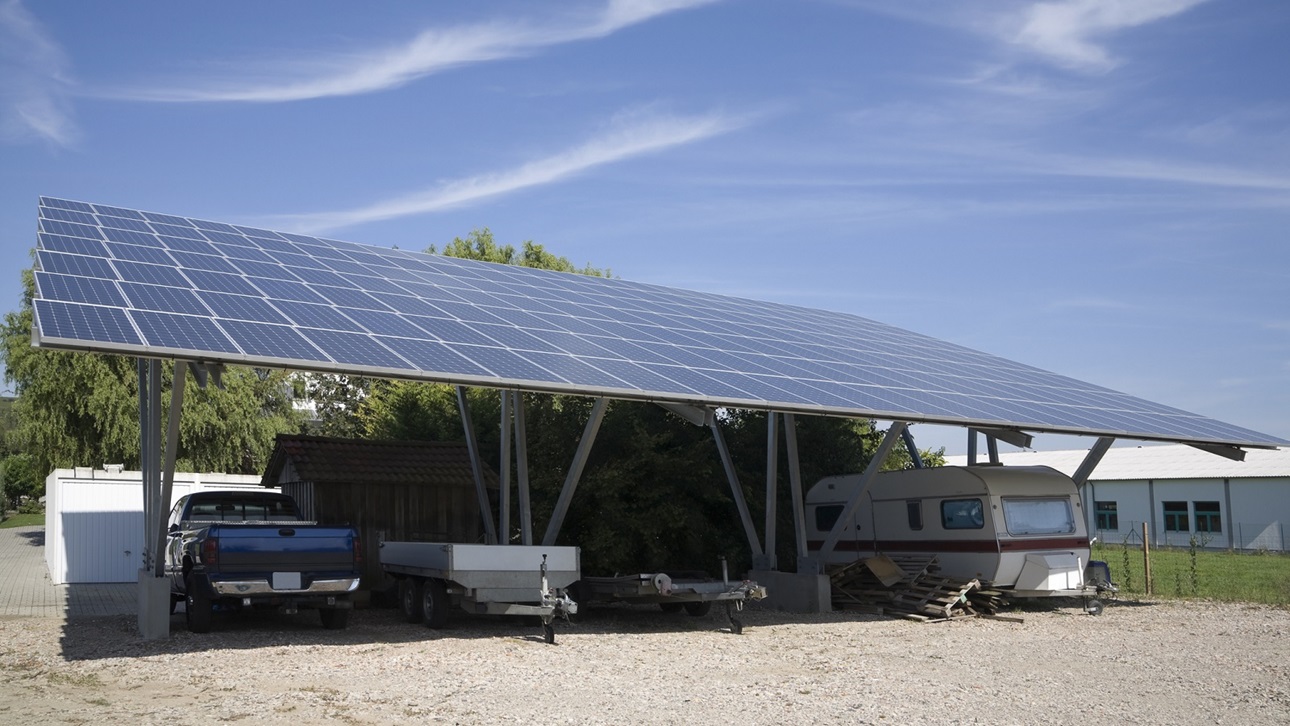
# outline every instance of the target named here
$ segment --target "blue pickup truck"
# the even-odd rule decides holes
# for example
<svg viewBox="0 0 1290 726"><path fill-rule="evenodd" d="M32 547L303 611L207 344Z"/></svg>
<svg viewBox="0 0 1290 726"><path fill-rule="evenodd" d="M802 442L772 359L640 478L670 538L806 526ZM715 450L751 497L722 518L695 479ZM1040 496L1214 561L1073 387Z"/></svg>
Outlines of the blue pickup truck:
<svg viewBox="0 0 1290 726"><path fill-rule="evenodd" d="M209 632L214 610L275 606L293 612L300 608L316 608L326 629L346 628L352 604L350 597L360 583L361 549L357 532L350 526L324 526L302 521L295 500L281 493L249 491L208 491L187 495L177 501L170 514L166 571L171 581L171 612L178 602L185 602L187 626L193 632Z"/></svg>

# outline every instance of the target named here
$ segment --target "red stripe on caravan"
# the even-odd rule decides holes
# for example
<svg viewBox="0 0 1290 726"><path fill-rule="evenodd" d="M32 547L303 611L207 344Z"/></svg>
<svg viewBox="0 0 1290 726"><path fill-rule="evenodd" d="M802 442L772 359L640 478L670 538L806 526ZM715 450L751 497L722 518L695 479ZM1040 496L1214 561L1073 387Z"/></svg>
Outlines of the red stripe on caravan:
<svg viewBox="0 0 1290 726"><path fill-rule="evenodd" d="M888 553L921 552L998 553L1002 551L1027 551L1083 549L1089 546L1087 539L1079 537L1014 539L998 541L991 539L951 540L885 540L881 541L861 540L851 540L839 541L835 547L835 551L866 552L875 551ZM823 546L823 540L808 541L808 549L817 551Z"/></svg>

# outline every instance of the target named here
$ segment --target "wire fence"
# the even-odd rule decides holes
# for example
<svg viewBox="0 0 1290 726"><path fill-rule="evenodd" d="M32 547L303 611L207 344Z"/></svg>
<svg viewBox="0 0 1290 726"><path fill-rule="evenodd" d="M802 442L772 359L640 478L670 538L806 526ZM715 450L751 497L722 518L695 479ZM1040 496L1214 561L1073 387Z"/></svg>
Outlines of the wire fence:
<svg viewBox="0 0 1290 726"><path fill-rule="evenodd" d="M1189 548L1195 539L1198 548L1209 550L1227 550L1256 553L1261 552L1274 553L1287 551L1284 524L1278 521L1269 523L1236 523L1232 525L1232 532L1200 532L1154 531L1150 532L1150 546L1155 547ZM1140 548L1142 544L1142 521L1124 520L1116 530L1100 529L1093 531L1098 541L1107 544L1115 544Z"/></svg>
<svg viewBox="0 0 1290 726"><path fill-rule="evenodd" d="M1152 545L1149 549L1150 584L1147 579L1148 566L1141 543L1141 532L1139 528L1135 541L1113 542L1101 538L1092 548L1092 559L1107 562L1113 580L1123 596L1131 597L1149 594L1156 597L1172 597L1260 603L1283 606L1290 605L1290 555L1274 549L1206 549L1199 537L1189 540L1186 546L1177 547ZM1134 539L1124 533L1124 540Z"/></svg>

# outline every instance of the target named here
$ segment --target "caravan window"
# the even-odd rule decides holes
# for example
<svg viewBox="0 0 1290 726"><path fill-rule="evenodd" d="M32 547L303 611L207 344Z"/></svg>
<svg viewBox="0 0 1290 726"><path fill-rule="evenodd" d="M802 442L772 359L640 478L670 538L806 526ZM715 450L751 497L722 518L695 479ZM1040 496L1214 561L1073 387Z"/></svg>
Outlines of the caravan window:
<svg viewBox="0 0 1290 726"><path fill-rule="evenodd" d="M1002 502L1005 521L1008 533L1014 535L1055 534L1067 534L1075 532L1075 524L1069 498L1033 498L1019 499L1003 498Z"/></svg>
<svg viewBox="0 0 1290 726"><path fill-rule="evenodd" d="M815 519L816 529L820 531L827 532L831 531L842 513L844 508L844 505L820 505L815 508Z"/></svg>
<svg viewBox="0 0 1290 726"><path fill-rule="evenodd" d="M942 521L944 529L980 529L984 527L983 507L981 499L963 499L961 500L946 500L941 503Z"/></svg>

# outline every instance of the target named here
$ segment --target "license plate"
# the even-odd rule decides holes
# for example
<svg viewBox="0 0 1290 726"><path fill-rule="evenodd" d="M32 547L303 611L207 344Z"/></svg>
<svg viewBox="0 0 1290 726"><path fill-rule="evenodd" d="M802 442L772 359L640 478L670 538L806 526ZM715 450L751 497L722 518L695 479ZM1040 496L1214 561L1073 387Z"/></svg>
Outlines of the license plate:
<svg viewBox="0 0 1290 726"><path fill-rule="evenodd" d="M299 572L274 572L272 575L272 588L275 590L297 590L301 589L301 576Z"/></svg>

